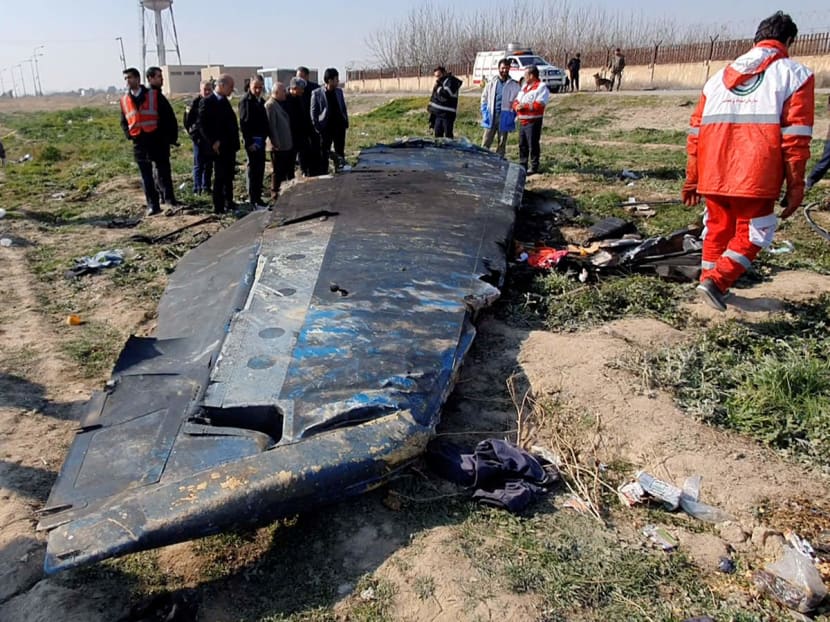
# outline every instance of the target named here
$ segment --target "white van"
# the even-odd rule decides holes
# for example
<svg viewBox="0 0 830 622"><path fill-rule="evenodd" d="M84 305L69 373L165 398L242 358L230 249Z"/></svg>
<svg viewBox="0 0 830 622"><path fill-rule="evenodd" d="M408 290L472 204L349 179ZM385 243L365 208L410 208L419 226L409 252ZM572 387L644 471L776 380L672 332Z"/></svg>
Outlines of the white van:
<svg viewBox="0 0 830 622"><path fill-rule="evenodd" d="M511 63L510 76L521 83L525 69L531 65L536 65L539 71L540 80L546 84L551 92L558 92L563 89L566 79L565 72L534 53L532 50L518 44L509 44L507 50L501 50L478 52L476 56L473 71L473 83L481 86L494 77L498 75L498 61L506 57Z"/></svg>

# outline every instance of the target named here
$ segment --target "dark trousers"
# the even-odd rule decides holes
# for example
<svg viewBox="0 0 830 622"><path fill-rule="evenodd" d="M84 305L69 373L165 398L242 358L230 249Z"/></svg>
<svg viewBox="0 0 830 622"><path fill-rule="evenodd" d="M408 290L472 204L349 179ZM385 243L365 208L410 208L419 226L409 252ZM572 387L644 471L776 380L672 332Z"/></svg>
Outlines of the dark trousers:
<svg viewBox="0 0 830 622"><path fill-rule="evenodd" d="M272 167L272 172L270 190L272 200L276 200L278 196L281 183L294 178L296 151L291 150L285 151L271 151L270 156Z"/></svg>
<svg viewBox="0 0 830 622"><path fill-rule="evenodd" d="M540 118L520 126L519 157L520 163L526 170L528 167L528 157L530 157L530 171L534 172L538 172L540 164L540 140L543 120Z"/></svg>
<svg viewBox="0 0 830 622"><path fill-rule="evenodd" d="M807 187L809 188L813 186L821 180L830 168L830 138L829 136L825 143L824 150L820 159L807 178Z"/></svg>
<svg viewBox="0 0 830 622"><path fill-rule="evenodd" d="M455 118L454 116L448 116L436 115L434 123L434 136L437 138L444 137L452 139L454 138L453 130Z"/></svg>
<svg viewBox="0 0 830 622"><path fill-rule="evenodd" d="M620 90L622 72L611 72L611 83L610 90L614 91L614 85L616 81L616 87L619 92L619 88Z"/></svg>
<svg viewBox="0 0 830 622"><path fill-rule="evenodd" d="M138 163L138 170L141 174L141 185L144 190L144 197L147 202L147 207L154 210L159 210L159 194L156 188L156 181L153 177L153 162L152 147L148 145L144 145L137 143L133 143L133 156L137 165Z"/></svg>
<svg viewBox="0 0 830 622"><path fill-rule="evenodd" d="M328 164L330 158L334 159L335 166L335 170L339 169L344 159L345 148L346 128L335 128L333 129L325 128L320 136L321 152L320 151L322 175L328 173ZM334 152L332 155L332 147Z"/></svg>
<svg viewBox="0 0 830 622"><path fill-rule="evenodd" d="M321 159L321 148L320 136L316 131L312 131L312 134L306 139L304 148L299 150L300 167L305 176L314 176L324 174L327 170L327 159Z"/></svg>
<svg viewBox="0 0 830 622"><path fill-rule="evenodd" d="M214 210L217 213L223 213L226 209L233 206L233 182L235 174L235 152L218 154L213 158L215 176L212 195Z"/></svg>
<svg viewBox="0 0 830 622"><path fill-rule="evenodd" d="M248 158L247 175L247 185L250 204L262 204L262 193L264 178L266 158L265 148L260 148L255 150L246 150Z"/></svg>
<svg viewBox="0 0 830 622"><path fill-rule="evenodd" d="M153 161L155 165L154 178L154 183L160 196L165 203L172 205L176 203L172 179L172 175L170 161L170 145L166 143L157 145L153 148L154 156Z"/></svg>
<svg viewBox="0 0 830 622"><path fill-rule="evenodd" d="M573 72L570 78L570 91L579 91L580 89L579 72Z"/></svg>
<svg viewBox="0 0 830 622"><path fill-rule="evenodd" d="M210 192L211 187L211 183L213 168L213 161L205 149L200 149L198 142L193 142L193 189L194 193Z"/></svg>

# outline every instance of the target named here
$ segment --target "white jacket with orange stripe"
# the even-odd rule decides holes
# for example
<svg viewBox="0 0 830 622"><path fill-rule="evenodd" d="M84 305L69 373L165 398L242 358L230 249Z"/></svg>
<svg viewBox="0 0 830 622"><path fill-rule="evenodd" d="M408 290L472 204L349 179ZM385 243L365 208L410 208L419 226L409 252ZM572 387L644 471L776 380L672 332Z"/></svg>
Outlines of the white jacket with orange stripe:
<svg viewBox="0 0 830 622"><path fill-rule="evenodd" d="M789 188L803 186L806 164L810 156L810 144L814 119L814 76L809 69L788 57L786 46L775 40L763 40L707 82L691 119L687 147L687 185L696 185L698 194L778 199L785 176Z"/></svg>

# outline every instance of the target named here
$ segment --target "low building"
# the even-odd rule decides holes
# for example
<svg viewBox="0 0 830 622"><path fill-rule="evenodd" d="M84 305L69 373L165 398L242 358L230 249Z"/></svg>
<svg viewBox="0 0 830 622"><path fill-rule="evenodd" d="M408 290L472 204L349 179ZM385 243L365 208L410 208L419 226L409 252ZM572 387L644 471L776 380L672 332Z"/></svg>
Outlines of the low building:
<svg viewBox="0 0 830 622"><path fill-rule="evenodd" d="M266 92L270 92L273 85L279 81L288 86L290 79L296 75L296 68L262 68L259 73L264 79ZM319 73L317 69L309 69L309 76L310 80L319 83L318 77Z"/></svg>
<svg viewBox="0 0 830 622"><path fill-rule="evenodd" d="M211 80L215 81L221 74L228 74L234 79L235 85L235 92L239 94L244 93L244 87L245 81L249 79L254 75L260 73L262 67L252 66L234 66L213 65L201 67L200 80Z"/></svg>
<svg viewBox="0 0 830 622"><path fill-rule="evenodd" d="M164 78L163 93L167 96L179 94L194 94L199 92L202 73L202 64L196 65L166 65L161 67Z"/></svg>

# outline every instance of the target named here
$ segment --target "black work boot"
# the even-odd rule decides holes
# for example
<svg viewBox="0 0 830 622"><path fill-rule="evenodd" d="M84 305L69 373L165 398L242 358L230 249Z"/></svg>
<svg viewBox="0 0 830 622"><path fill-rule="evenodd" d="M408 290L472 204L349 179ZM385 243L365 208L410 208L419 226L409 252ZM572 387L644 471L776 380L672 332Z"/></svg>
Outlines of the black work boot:
<svg viewBox="0 0 830 622"><path fill-rule="evenodd" d="M725 312L727 307L724 301L724 295L718 288L711 278L707 278L699 284L696 288L701 298L711 307L721 312Z"/></svg>

